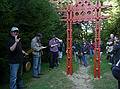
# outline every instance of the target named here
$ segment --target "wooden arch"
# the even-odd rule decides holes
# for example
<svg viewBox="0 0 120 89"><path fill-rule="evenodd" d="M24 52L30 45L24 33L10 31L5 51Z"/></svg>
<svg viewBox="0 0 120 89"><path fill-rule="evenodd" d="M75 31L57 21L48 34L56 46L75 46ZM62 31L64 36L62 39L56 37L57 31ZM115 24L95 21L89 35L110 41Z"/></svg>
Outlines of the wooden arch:
<svg viewBox="0 0 120 89"><path fill-rule="evenodd" d="M72 75L73 71L72 66L72 24L75 23L81 22L84 21L94 21L95 23L95 46L94 53L95 51L94 56L94 78L97 78L97 76L99 80L100 78L100 38L101 24L101 20L109 17L103 16L101 14L101 10L102 8L106 8L109 6L102 6L100 1L98 0L97 0L95 5L89 0L78 0L76 4L74 5L70 5L66 8L68 9L62 10L59 11L63 13L63 19L61 20L66 21L67 25L67 48L66 53L67 51L67 56L66 61L67 59L67 64L66 71L68 75Z"/></svg>

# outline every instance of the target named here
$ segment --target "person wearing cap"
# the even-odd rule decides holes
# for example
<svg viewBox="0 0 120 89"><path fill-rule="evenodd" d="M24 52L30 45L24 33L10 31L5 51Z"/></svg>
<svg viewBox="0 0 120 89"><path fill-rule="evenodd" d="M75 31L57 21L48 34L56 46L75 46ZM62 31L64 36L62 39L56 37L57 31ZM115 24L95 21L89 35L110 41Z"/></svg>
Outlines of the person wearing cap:
<svg viewBox="0 0 120 89"><path fill-rule="evenodd" d="M23 89L24 87L22 77L22 65L24 61L24 54L27 55L29 55L22 49L21 38L18 38L19 34L19 29L16 27L12 27L10 33L10 39L9 39L7 47L8 51L8 56L10 68L10 89Z"/></svg>
<svg viewBox="0 0 120 89"><path fill-rule="evenodd" d="M41 42L42 34L41 33L37 33L35 37L31 40L31 47L33 51L32 54L33 52L33 63L32 74L33 78L41 78L39 76L41 73L41 59L42 49L47 48L43 46L42 46Z"/></svg>

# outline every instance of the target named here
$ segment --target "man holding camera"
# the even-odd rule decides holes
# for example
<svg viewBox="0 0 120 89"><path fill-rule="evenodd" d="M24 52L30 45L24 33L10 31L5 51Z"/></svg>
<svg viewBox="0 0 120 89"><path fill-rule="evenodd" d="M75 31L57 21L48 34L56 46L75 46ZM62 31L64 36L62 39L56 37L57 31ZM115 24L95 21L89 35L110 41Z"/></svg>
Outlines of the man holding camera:
<svg viewBox="0 0 120 89"><path fill-rule="evenodd" d="M17 37L19 36L19 29L16 27L12 27L10 33L10 39L9 39L7 47L8 51L8 56L10 68L10 89L23 89L24 87L22 77L22 65L24 61L24 55L29 55L22 49L21 38Z"/></svg>

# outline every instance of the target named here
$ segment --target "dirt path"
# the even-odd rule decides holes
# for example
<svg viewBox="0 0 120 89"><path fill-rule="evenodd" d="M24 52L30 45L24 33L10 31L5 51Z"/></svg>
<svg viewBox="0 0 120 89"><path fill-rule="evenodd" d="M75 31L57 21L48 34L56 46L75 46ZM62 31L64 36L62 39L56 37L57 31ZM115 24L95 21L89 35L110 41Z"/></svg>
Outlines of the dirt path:
<svg viewBox="0 0 120 89"><path fill-rule="evenodd" d="M75 89L93 89L93 87L91 82L91 78L88 74L88 71L90 67L87 67L81 66L80 65L79 70L77 73L73 73L73 75L72 76L68 76L69 79L72 80L75 86Z"/></svg>

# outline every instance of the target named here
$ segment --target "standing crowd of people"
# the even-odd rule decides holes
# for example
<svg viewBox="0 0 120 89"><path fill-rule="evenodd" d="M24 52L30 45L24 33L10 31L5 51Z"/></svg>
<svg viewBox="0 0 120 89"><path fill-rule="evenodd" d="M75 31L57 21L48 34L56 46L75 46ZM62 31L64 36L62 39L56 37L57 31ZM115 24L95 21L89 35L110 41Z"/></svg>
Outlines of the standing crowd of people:
<svg viewBox="0 0 120 89"><path fill-rule="evenodd" d="M23 65L25 61L25 60L24 56L29 55L28 53L24 51L22 46L20 34L19 32L20 32L18 27L12 27L10 31L10 36L9 40L7 44L8 55L10 70L10 89L24 89L25 86L24 85L22 78ZM36 33L35 37L31 40L31 46L33 58L32 63L32 77L35 78L40 78L41 72L41 57L43 53L43 50L48 47L47 46L43 46L41 40L42 42L42 34L40 33ZM51 60L50 58L49 65L50 65L49 67L53 69L54 68L59 66L59 63L63 56L63 50L64 44L62 40L58 38L54 35L53 35L48 44L49 44L48 48L49 48L50 51L49 51L51 55Z"/></svg>
<svg viewBox="0 0 120 89"><path fill-rule="evenodd" d="M63 56L63 51L65 51L65 46L63 40L60 39L54 35L52 37L49 41L48 46L43 46L42 41L42 34L40 33L36 33L35 37L31 40L31 46L33 58L32 65L32 77L35 78L40 78L41 72L41 57L43 53L43 50L48 47L49 49L50 58L49 63L49 68L52 69L56 68L58 67L61 60ZM22 72L24 60L24 56L28 55L28 53L23 50L20 35L18 27L12 27L10 31L10 37L7 46L9 63L10 71L10 89L24 89L25 86L24 86L22 78ZM118 89L120 89L120 41L118 37L113 34L110 34L110 37L106 45L107 60L109 60L109 64L112 65L112 73L114 77L118 80ZM89 54L89 58L92 59L93 59L94 51L94 47L95 45L93 41L92 40L90 41L89 42L84 39L83 39L82 43L79 43L78 40L75 40L72 47L75 61L76 62L83 64L86 68L88 65L88 57L87 57ZM101 52L102 54L102 44L100 47Z"/></svg>
<svg viewBox="0 0 120 89"><path fill-rule="evenodd" d="M88 62L87 55L90 55L91 59L93 57L94 53L94 42L92 40L89 42L85 40L82 41L82 43L80 43L76 40L75 40L72 47L73 49L73 51L75 62L82 63L86 68L88 65L88 63L87 60Z"/></svg>
<svg viewBox="0 0 120 89"><path fill-rule="evenodd" d="M112 68L112 73L116 80L117 78L118 82L118 89L120 89L120 41L118 36L117 35L115 36L114 34L110 34L110 37L107 43L106 50L107 48L107 53L106 51L107 55L107 60L109 60L109 64L112 65L112 66L111 70Z"/></svg>
<svg viewBox="0 0 120 89"><path fill-rule="evenodd" d="M112 68L112 73L115 78L116 80L117 78L118 84L118 89L120 89L120 40L118 35L110 34L110 36L106 45L106 52L107 56L106 54L106 59L108 60L108 64L112 65L111 70ZM76 39L73 44L73 51L75 62L81 63L80 62L86 67L88 66L88 58L87 56L89 55L89 59L91 59L90 57L93 57L94 53L94 45L95 45L93 41L88 42L84 40L83 39L82 43L79 43ZM105 49L103 49L103 45L104 46L101 41L100 46L100 62L101 60L101 56L103 52L104 50L105 52Z"/></svg>

